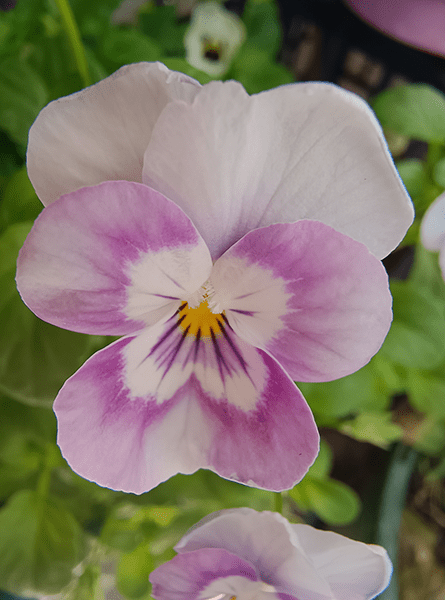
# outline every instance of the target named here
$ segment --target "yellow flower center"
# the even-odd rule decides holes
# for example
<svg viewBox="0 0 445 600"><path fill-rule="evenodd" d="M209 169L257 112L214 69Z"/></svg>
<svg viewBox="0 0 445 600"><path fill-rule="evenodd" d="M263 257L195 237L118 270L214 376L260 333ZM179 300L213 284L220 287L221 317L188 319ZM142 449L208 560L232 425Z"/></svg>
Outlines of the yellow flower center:
<svg viewBox="0 0 445 600"><path fill-rule="evenodd" d="M181 330L187 335L193 336L197 338L210 338L221 334L224 328L224 312L217 314L211 312L207 300L203 300L196 308L191 308L187 302L184 302L179 309L178 314L178 324Z"/></svg>

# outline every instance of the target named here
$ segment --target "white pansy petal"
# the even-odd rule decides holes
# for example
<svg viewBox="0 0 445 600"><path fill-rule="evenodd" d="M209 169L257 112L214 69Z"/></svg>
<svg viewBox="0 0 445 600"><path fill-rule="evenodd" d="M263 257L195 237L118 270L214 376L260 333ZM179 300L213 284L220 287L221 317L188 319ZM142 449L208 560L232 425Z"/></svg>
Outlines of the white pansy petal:
<svg viewBox="0 0 445 600"><path fill-rule="evenodd" d="M177 103L168 105L158 120L144 158L143 181L159 190L178 204L190 216L216 258L251 229L279 222L292 222L302 219L318 220L364 244L379 258L386 256L401 241L413 219L412 204L394 166L377 120L365 102L355 95L334 85L321 83L302 83L285 86L249 97L240 84L231 81L210 83L202 88L191 104Z"/></svg>
<svg viewBox="0 0 445 600"><path fill-rule="evenodd" d="M422 244L429 250L434 251L439 251L445 244L445 191L430 205L423 218L420 231Z"/></svg>
<svg viewBox="0 0 445 600"><path fill-rule="evenodd" d="M329 583L334 595L334 600L370 600L383 591L388 585L392 571L392 565L385 550L381 546L363 544L332 532L321 531L306 525L292 525L300 544L316 569Z"/></svg>
<svg viewBox="0 0 445 600"><path fill-rule="evenodd" d="M215 77L220 77L226 72L239 47L241 46L246 34L244 23L235 13L229 11L217 2L209 1L197 5L193 12L191 22L184 39L184 43L186 50L186 59L193 66Z"/></svg>
<svg viewBox="0 0 445 600"><path fill-rule="evenodd" d="M189 103L200 88L200 84L186 75L170 71L161 63L140 63L124 66L112 75L94 85L74 94L52 102L42 110L30 130L27 158L28 175L43 205L47 205L62 195L84 186L94 185L106 180L124 180L141 182L143 157L153 128L161 112L168 103L179 99Z"/></svg>

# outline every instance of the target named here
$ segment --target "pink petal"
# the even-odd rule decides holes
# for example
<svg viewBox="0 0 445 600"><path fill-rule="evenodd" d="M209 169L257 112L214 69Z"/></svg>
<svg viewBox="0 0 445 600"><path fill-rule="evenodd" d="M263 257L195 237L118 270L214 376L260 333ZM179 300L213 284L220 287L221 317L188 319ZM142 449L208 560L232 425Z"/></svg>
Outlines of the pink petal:
<svg viewBox="0 0 445 600"><path fill-rule="evenodd" d="M279 594L289 594L301 600L333 600L331 589L324 577L312 562L311 557L304 552L288 521L279 514L266 511L258 512L248 508L225 510L210 515L186 534L174 548L181 554L195 551L206 548L222 548L253 564L258 571L261 580L275 587Z"/></svg>
<svg viewBox="0 0 445 600"><path fill-rule="evenodd" d="M171 316L179 306L181 297L186 297L196 291L208 277L211 269L211 260L207 247L189 219L177 206L157 192L141 184L126 182L105 182L96 186L82 189L62 197L43 211L36 221L19 255L17 277L18 288L26 304L42 319L60 327L89 334L116 335L130 333Z"/></svg>
<svg viewBox="0 0 445 600"><path fill-rule="evenodd" d="M418 48L445 56L445 39L443 33L443 25L445 21L445 6L442 1L432 0L397 0L397 2L389 2L385 0L375 0L371 2L362 0L346 0L353 10L359 14L361 18L391 37Z"/></svg>
<svg viewBox="0 0 445 600"><path fill-rule="evenodd" d="M212 584L218 584L222 591L225 586L222 578L241 578L247 582L254 582L258 580L256 571L252 564L225 550L213 548L208 548L179 555L156 569L151 573L149 578L152 585L152 595L157 600L197 600L209 597L215 593L206 594L205 590Z"/></svg>
<svg viewBox="0 0 445 600"><path fill-rule="evenodd" d="M174 100L190 102L200 88L200 84L186 75L170 71L161 63L139 63L123 67L111 76L96 84L79 92L52 102L42 110L30 130L27 160L28 174L35 189L43 204L47 205L62 195L89 185L94 185L107 180L124 180L141 182L143 156L155 124L164 107Z"/></svg>
<svg viewBox="0 0 445 600"><path fill-rule="evenodd" d="M178 472L191 473L202 467L211 469L226 478L273 490L288 489L304 476L318 453L318 434L311 412L301 394L283 370L271 357L239 340L226 328L225 334L197 342L195 337L184 334L177 325L175 315L168 322L155 325L136 337L119 341L97 353L64 385L53 406L58 419L58 442L65 457L77 473L104 486L136 493L146 492Z"/></svg>
<svg viewBox="0 0 445 600"><path fill-rule="evenodd" d="M394 166L378 122L366 103L357 96L330 84L318 83L302 83L284 86L250 97L238 82L210 82L202 88L191 103L171 103L166 107L156 123L144 157L143 181L171 198L190 216L209 247L213 258L217 258L249 230L279 222L292 222L302 219L318 220L364 244L379 258L384 257L401 241L413 219L413 207Z"/></svg>
<svg viewBox="0 0 445 600"><path fill-rule="evenodd" d="M214 299L225 313L232 328L242 339L272 354L296 381L326 381L347 375L361 368L379 349L390 327L392 316L387 274L381 263L363 245L319 222L313 221L300 221L292 224L278 224L252 231L231 248L215 263L210 280L215 290Z"/></svg>

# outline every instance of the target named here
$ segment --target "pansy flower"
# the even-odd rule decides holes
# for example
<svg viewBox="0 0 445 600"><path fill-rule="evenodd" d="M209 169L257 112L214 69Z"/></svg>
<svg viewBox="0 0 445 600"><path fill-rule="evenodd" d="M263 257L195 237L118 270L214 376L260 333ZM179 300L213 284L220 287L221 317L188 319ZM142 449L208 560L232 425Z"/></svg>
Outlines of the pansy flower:
<svg viewBox="0 0 445 600"><path fill-rule="evenodd" d="M422 220L420 233L421 235L421 241L424 247L431 251L439 252L439 263L442 273L443 278L445 279L445 192L436 198L426 212Z"/></svg>
<svg viewBox="0 0 445 600"><path fill-rule="evenodd" d="M221 511L210 515L187 533L176 546L177 556L153 571L150 576L153 597L157 600L370 600L387 588L393 567L383 547L354 541L335 533L319 530L303 524L291 524L278 513L258 512L248 508Z"/></svg>
<svg viewBox="0 0 445 600"><path fill-rule="evenodd" d="M245 39L246 33L244 24L238 15L229 11L216 2L211 1L199 4L194 8L190 25L184 37L184 43L186 50L186 60L193 66L215 77L221 77L228 70L233 59Z"/></svg>
<svg viewBox="0 0 445 600"><path fill-rule="evenodd" d="M53 405L58 419L58 444L74 471L105 486L139 493L150 489L177 472L190 473L202 467L212 469L224 477L273 490L288 489L303 477L318 451L318 436L311 412L293 381L326 381L349 374L364 365L379 348L391 323L391 305L386 274L378 259L397 245L412 220L412 207L386 149L380 128L362 100L327 83L290 85L250 97L237 82L213 82L205 86L155 63L129 66L92 87L46 106L29 132L28 174L45 205L20 253L17 280L24 301L39 317L60 327L92 334L125 336L91 357L64 385Z"/></svg>

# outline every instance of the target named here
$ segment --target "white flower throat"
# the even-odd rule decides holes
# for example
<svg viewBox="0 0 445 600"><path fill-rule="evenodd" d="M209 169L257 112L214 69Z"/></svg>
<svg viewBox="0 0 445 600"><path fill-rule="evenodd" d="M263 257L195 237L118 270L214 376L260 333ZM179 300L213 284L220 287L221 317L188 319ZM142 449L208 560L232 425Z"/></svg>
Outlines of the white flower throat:
<svg viewBox="0 0 445 600"><path fill-rule="evenodd" d="M195 309L199 307L201 303L206 302L208 307L213 314L221 314L223 310L218 301L217 295L212 284L207 280L201 287L190 296L186 300L188 305L191 309Z"/></svg>
<svg viewBox="0 0 445 600"><path fill-rule="evenodd" d="M274 596L270 596L271 600L275 597L275 593L276 591L274 587L261 581L254 582L245 580L242 585L242 589L233 593L222 593L209 597L202 600L264 600L264 594L274 594Z"/></svg>

